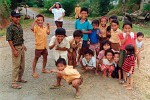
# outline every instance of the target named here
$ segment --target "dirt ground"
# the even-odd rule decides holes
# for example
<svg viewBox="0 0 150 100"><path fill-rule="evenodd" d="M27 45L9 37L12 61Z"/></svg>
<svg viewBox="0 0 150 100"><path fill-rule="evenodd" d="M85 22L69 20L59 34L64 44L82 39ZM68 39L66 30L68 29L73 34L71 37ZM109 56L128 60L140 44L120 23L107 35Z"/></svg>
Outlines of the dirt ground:
<svg viewBox="0 0 150 100"><path fill-rule="evenodd" d="M37 71L40 75L40 78L36 79L35 79L31 76L32 68L32 63L34 56L34 36L30 29L28 28L29 29L24 29L24 33L25 45L27 46L28 50L26 53L26 67L24 75L24 79L25 79L29 82L25 84L21 84L23 88L19 90L12 89L10 86L11 84L11 50L8 44L5 39L5 37L1 37L0 40L0 94L0 100L9 100L7 99L16 100L74 100L74 94L75 92L73 88L64 81L62 81L63 85L62 88L54 90L49 89L51 85L55 83L56 79L55 78L55 74L45 74L41 73L42 59L43 58L39 59L37 66ZM144 41L145 45L145 49L142 53L142 58L140 71L136 67L135 71L134 78L134 89L132 90L126 90L122 85L118 83L117 79L107 78L103 78L101 74L99 76L95 76L92 72L82 74L84 81L82 85L81 86L81 96L80 100L150 100L150 54L150 39L145 37ZM75 21L66 21L65 19L64 27L67 31L67 35L71 35L74 30L73 26L74 22ZM49 53L47 67L46 65L47 70L54 68L56 68L54 64L54 61L52 51L48 50ZM54 34L54 31L56 28L54 24L53 19L46 18L46 22L50 22L51 24L51 33L48 37L48 44L50 39ZM37 13L33 11L30 8L31 16L33 13L37 14ZM80 71L80 65L76 68Z"/></svg>

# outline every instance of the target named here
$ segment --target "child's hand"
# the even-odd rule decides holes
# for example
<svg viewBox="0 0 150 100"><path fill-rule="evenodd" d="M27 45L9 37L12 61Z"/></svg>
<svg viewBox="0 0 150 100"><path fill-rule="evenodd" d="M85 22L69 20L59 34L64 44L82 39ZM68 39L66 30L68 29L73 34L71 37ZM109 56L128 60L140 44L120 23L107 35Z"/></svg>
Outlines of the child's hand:
<svg viewBox="0 0 150 100"><path fill-rule="evenodd" d="M130 70L129 73L132 74L132 70Z"/></svg>
<svg viewBox="0 0 150 100"><path fill-rule="evenodd" d="M57 70L50 70L50 73L55 72L57 72Z"/></svg>
<svg viewBox="0 0 150 100"><path fill-rule="evenodd" d="M35 18L34 22L37 22L37 18Z"/></svg>
<svg viewBox="0 0 150 100"><path fill-rule="evenodd" d="M19 52L16 50L14 50L13 53L15 57L18 57L19 56Z"/></svg>
<svg viewBox="0 0 150 100"><path fill-rule="evenodd" d="M48 29L49 27L50 29L50 24L49 23L46 24Z"/></svg>
<svg viewBox="0 0 150 100"><path fill-rule="evenodd" d="M61 48L57 45L55 50L59 50Z"/></svg>
<svg viewBox="0 0 150 100"><path fill-rule="evenodd" d="M23 47L26 52L27 50L26 46L25 45L24 47Z"/></svg>

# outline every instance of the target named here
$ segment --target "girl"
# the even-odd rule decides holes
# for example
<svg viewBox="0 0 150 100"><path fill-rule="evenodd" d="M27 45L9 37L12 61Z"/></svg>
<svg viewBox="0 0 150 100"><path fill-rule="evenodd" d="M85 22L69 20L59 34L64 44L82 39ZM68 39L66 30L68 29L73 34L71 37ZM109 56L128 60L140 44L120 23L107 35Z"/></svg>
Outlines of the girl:
<svg viewBox="0 0 150 100"><path fill-rule="evenodd" d="M109 40L111 42L112 48L114 51L119 51L120 49L120 43L119 34L123 33L122 32L118 27L119 27L119 23L118 20L112 20L111 23L111 36Z"/></svg>
<svg viewBox="0 0 150 100"><path fill-rule="evenodd" d="M100 52L99 53L97 57L97 62L96 73L98 76L98 72L97 72L99 68L99 64L101 64L102 60L102 59L105 55L105 51L111 49L111 42L109 40L105 40L103 41L102 42L102 46L100 47L102 47Z"/></svg>
<svg viewBox="0 0 150 100"><path fill-rule="evenodd" d="M137 65L139 70L140 64L140 58L141 60L140 54L143 49L144 51L144 44L142 40L143 40L144 36L145 35L141 32L138 32L137 35L136 43L137 49L136 53L137 57Z"/></svg>
<svg viewBox="0 0 150 100"><path fill-rule="evenodd" d="M105 58L102 59L102 63L101 70L103 73L103 77L106 77L108 71L108 75L110 78L113 71L114 71L113 60L114 52L111 50L107 50L105 53Z"/></svg>
<svg viewBox="0 0 150 100"><path fill-rule="evenodd" d="M123 64L122 68L124 77L125 77L126 80L127 78L127 83L123 85L124 87L125 85L126 89L132 89L133 85L133 75L135 63L135 57L134 52L135 54L134 46L130 44L126 46L125 49L127 53L127 56Z"/></svg>
<svg viewBox="0 0 150 100"><path fill-rule="evenodd" d="M106 32L107 28L107 24L108 20L106 16L102 16L100 19L100 25L99 25L101 33L100 43L104 40L108 39L107 38L106 36L107 34L106 35L107 31Z"/></svg>
<svg viewBox="0 0 150 100"><path fill-rule="evenodd" d="M51 6L49 10L54 14L54 20L57 27L58 29L58 27L62 27L63 25L63 18L65 15L65 10L64 10L59 2L56 2L52 7Z"/></svg>
<svg viewBox="0 0 150 100"><path fill-rule="evenodd" d="M132 32L132 23L128 21L125 21L123 25L123 33L119 34L119 36L121 43L120 52L119 67L122 67L124 61L126 57L126 54L125 47L130 44L134 46L136 50L135 42L136 38L136 34ZM123 74L124 80L125 82L126 80L126 78Z"/></svg>

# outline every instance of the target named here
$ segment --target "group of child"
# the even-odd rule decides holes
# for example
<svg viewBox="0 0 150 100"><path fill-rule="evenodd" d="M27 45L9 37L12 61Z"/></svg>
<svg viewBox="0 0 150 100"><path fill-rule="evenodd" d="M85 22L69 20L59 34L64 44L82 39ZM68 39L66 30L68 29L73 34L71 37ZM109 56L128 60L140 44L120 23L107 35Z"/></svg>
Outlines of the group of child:
<svg viewBox="0 0 150 100"><path fill-rule="evenodd" d="M118 78L120 83L124 83L127 89L132 89L133 83L133 75L135 64L135 60L137 57L137 63L138 69L140 66L140 52L144 49L144 45L142 41L144 36L145 35L141 32L136 33L132 32L132 23L128 21L124 21L122 32L119 28L119 23L116 16L112 16L109 18L110 26L107 26L108 20L105 16L101 17L100 20L93 20L92 23L87 19L88 15L88 8L82 8L80 12L81 17L75 21L75 30L72 36L66 36L66 32L65 29L60 27L56 29L55 34L51 39L49 45L49 49L53 51L54 56L56 65L58 70L51 70L50 72L45 69L48 54L47 47L47 37L50 33L50 26L47 22L47 27L43 25L44 23L44 16L39 14L36 18L31 27L31 29L35 36L35 55L32 67L32 76L38 79L39 75L36 72L36 65L38 60L41 55L43 55L43 61L42 72L45 73L57 72L57 83L50 88L58 88L62 85L60 83L62 78L64 79L76 89L76 97L80 96L79 95L79 87L82 83L83 79L77 70L75 69L77 65L81 64L83 72L90 70L94 71L96 75L99 75L99 71L102 71L104 77L108 76L109 77ZM20 26L19 21L21 15L17 12L13 11L11 14L12 24L8 27L6 36L11 48L12 48L13 56L13 70L12 77L13 75L12 88L20 89L22 87L16 83L19 81L23 83L28 82L22 79L23 71L20 71L22 65L19 61L23 61L24 63L24 58L22 58L23 54L26 49L23 42L23 32ZM18 63L16 66L16 61L18 59ZM18 75L22 75L19 78ZM17 73L15 70L18 70ZM17 56L20 55L20 57Z"/></svg>

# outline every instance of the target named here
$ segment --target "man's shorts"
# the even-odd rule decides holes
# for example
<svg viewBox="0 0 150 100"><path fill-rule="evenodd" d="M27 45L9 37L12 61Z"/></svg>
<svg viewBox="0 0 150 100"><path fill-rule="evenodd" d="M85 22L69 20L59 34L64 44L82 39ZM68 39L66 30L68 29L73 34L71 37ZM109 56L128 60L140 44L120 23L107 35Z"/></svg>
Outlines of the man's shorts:
<svg viewBox="0 0 150 100"><path fill-rule="evenodd" d="M45 57L47 57L48 53L47 49L41 49L43 50L35 49L35 57L38 58L42 55L43 55L43 59Z"/></svg>

